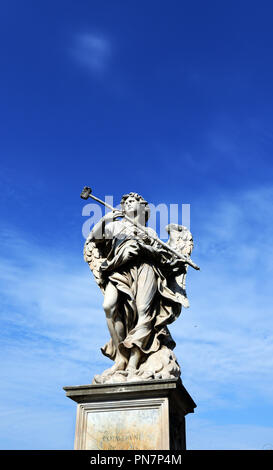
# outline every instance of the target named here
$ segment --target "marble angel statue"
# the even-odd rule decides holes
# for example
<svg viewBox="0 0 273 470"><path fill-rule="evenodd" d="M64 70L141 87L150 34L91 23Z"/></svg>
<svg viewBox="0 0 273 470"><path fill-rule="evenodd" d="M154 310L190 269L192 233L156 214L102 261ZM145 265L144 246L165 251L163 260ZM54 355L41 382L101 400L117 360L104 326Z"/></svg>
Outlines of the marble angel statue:
<svg viewBox="0 0 273 470"><path fill-rule="evenodd" d="M193 240L190 231L182 225L170 224L166 227L169 237L168 243L163 244L154 230L147 226L150 212L148 203L138 194L133 192L123 196L121 202L121 210L114 210L106 214L93 228L86 240L84 247L84 259L88 263L98 285L104 296L103 306L110 335L110 339L101 350L104 355L114 361L113 366L94 378L93 383L108 383L172 378L180 376L180 369L173 351L175 343L167 327L179 317L182 307L189 307L185 286L188 264L185 260L189 259L193 248ZM176 257L171 249L182 256Z"/></svg>

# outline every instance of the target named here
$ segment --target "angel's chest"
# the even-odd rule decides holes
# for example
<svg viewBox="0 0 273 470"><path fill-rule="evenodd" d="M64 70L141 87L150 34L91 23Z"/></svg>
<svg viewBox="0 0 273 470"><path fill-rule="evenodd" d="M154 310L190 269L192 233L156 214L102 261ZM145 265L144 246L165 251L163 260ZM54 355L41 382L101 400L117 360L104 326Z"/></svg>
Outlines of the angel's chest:
<svg viewBox="0 0 273 470"><path fill-rule="evenodd" d="M129 224L118 224L114 227L113 234L114 238L121 240L123 240L127 238L134 238L142 239L145 235L145 233L140 230L136 227L131 224L127 223Z"/></svg>

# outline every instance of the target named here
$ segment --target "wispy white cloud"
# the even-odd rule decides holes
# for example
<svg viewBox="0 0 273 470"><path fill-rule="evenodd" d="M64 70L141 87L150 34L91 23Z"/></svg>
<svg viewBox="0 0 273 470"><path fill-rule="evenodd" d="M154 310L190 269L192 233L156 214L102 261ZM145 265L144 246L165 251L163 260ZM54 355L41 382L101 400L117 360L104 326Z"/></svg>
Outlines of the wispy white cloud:
<svg viewBox="0 0 273 470"><path fill-rule="evenodd" d="M1 420L0 434L1 438L1 448L20 449L38 448L53 449L73 447L75 410L61 387L68 385L90 383L94 375L100 372L110 365L110 361L102 356L100 348L108 339L104 313L101 306L102 294L92 278L92 274L81 257L74 261L67 253L55 254L10 230L1 232L0 262L1 266L0 277L1 343L0 354L2 383L0 412ZM63 426L67 431L63 432Z"/></svg>
<svg viewBox="0 0 273 470"><path fill-rule="evenodd" d="M196 235L194 258L201 266L201 272L190 270L188 276L188 293L191 305L170 328L177 345L175 352L181 366L184 384L198 405L195 415L188 418L188 448L221 448L226 441L226 448L259 448L272 440L272 434L266 425L256 425L254 421L240 422L240 410L260 406L272 409L273 325L270 275L273 261L271 242L273 234L271 219L273 192L270 188L261 188L234 196L233 200L217 200L205 218L200 217L200 229ZM52 427L46 418L56 412L62 422L71 419L72 428L74 421L73 407L64 396L62 386L89 383L93 376L106 368L110 362L100 353L100 348L109 337L102 307L102 296L87 267L80 258L75 259L66 253L51 253L10 231L1 235L0 259L2 266L0 281L2 320L1 374L6 388L2 387L3 421L13 423L3 442L9 442L10 448L28 447L16 430L16 415L13 410L18 409L23 417L28 416L28 424L33 419L33 429L36 429L36 419L42 402L49 414L44 414L43 433L36 447L52 448ZM238 440L228 437L225 420L229 415L229 430ZM207 417L217 409L222 416L217 420ZM244 440L238 438L243 429ZM61 440L60 446L65 447L65 441Z"/></svg>
<svg viewBox="0 0 273 470"><path fill-rule="evenodd" d="M70 50L73 57L77 63L86 68L91 72L96 75L100 75L106 71L110 63L111 58L113 52L111 42L104 36L98 34L90 33L82 33L74 36L73 44Z"/></svg>
<svg viewBox="0 0 273 470"><path fill-rule="evenodd" d="M269 188L261 188L235 195L233 199L216 201L209 214L201 220L202 228L198 234L194 256L201 268L200 273L190 272L188 282L188 292L192 307L182 315L174 329L174 333L177 343L176 351L184 371L184 378L190 389L196 394L201 406L207 409L218 407L224 409L250 405L259 397L272 407L273 401L271 391L273 387L272 371L273 367L273 325L271 283L273 259L272 244L273 229L271 217L273 198L273 190Z"/></svg>

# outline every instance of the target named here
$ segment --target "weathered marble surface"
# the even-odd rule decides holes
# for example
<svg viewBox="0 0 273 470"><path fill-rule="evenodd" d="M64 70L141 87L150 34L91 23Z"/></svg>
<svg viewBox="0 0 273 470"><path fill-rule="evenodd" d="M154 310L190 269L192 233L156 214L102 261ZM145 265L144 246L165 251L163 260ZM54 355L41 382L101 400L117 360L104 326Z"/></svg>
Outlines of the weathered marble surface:
<svg viewBox="0 0 273 470"><path fill-rule="evenodd" d="M182 384L180 379L162 380L146 381L116 384L92 385L69 387L64 387L67 396L77 402L77 412L75 442L75 449L81 450L185 450L185 414L193 412L196 405Z"/></svg>
<svg viewBox="0 0 273 470"><path fill-rule="evenodd" d="M163 345L160 350L148 356L146 361L144 362L131 375L128 370L122 371L117 370L112 374L107 370L100 375L95 375L91 384L116 383L126 382L128 381L133 382L143 380L150 380L167 379L179 377L181 373L181 370L175 355L172 350Z"/></svg>
<svg viewBox="0 0 273 470"><path fill-rule="evenodd" d="M132 400L79 405L77 418L78 422L76 433L75 448L91 450L136 450L169 449L168 422L168 404L167 399L160 399Z"/></svg>
<svg viewBox="0 0 273 470"><path fill-rule="evenodd" d="M104 355L114 361L114 365L102 373L95 376L92 383L101 384L163 379L180 377L181 371L173 351L175 343L167 326L178 318L183 305L186 309L189 305L186 290L186 277L188 265L199 269L190 258L193 247L193 240L190 231L182 225L169 224L166 229L170 237L167 245L161 241L154 230L146 226L149 216L149 206L142 196L135 193L130 193L123 196L121 203L122 211L114 210L103 217L93 228L85 243L84 250L84 258L89 265L104 296L103 306L110 335L110 339L101 349Z"/></svg>

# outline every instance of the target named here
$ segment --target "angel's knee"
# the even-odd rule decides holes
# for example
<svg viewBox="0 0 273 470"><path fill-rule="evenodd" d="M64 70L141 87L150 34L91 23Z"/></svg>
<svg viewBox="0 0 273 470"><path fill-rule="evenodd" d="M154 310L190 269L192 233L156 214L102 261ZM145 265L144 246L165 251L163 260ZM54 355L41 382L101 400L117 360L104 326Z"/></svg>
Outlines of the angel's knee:
<svg viewBox="0 0 273 470"><path fill-rule="evenodd" d="M103 304L103 308L107 317L113 317L116 310L116 302L111 298L105 298Z"/></svg>
<svg viewBox="0 0 273 470"><path fill-rule="evenodd" d="M110 284L109 283L106 289L104 298L103 307L107 317L112 317L115 313L118 296L118 292L114 285Z"/></svg>

